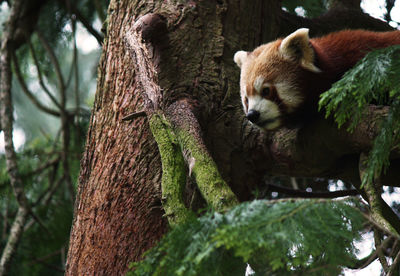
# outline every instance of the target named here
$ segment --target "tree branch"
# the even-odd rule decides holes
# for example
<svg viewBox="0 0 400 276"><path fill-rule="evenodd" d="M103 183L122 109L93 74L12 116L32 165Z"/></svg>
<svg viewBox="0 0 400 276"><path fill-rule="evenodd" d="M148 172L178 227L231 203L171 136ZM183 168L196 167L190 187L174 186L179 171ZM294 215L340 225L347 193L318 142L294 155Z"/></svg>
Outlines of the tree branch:
<svg viewBox="0 0 400 276"><path fill-rule="evenodd" d="M89 33L93 35L97 41L99 45L103 45L102 44L104 37L98 32L94 29L90 23L79 11L70 1L66 0L59 0L58 2L66 8L67 12L71 14L71 15L75 15L78 20L79 20Z"/></svg>
<svg viewBox="0 0 400 276"><path fill-rule="evenodd" d="M8 225L9 207L9 201L7 196L5 196L4 199L5 204L5 208L3 209L2 216L3 217L2 222L3 220L2 231L1 240L5 240L7 235L9 224Z"/></svg>
<svg viewBox="0 0 400 276"><path fill-rule="evenodd" d="M187 220L190 216L191 212L185 206L183 198L183 194L186 182L186 169L184 160L176 138L171 128L161 114L154 113L151 116L149 121L150 127L159 149L162 165L162 177L161 184L162 196L161 201L166 215L170 224L173 225L181 223Z"/></svg>
<svg viewBox="0 0 400 276"><path fill-rule="evenodd" d="M87 30L87 31L95 37L99 45L101 46L104 39L103 35L96 31L92 26L81 13L77 10L75 6L72 6L72 10L73 14L75 14L77 19L78 19Z"/></svg>
<svg viewBox="0 0 400 276"><path fill-rule="evenodd" d="M15 73L19 82L24 93L32 102L37 108L46 113L55 116L59 117L61 114L57 111L47 107L42 104L34 95L28 88L22 75L20 69L17 57L16 57L15 53L12 53L12 58L14 65Z"/></svg>
<svg viewBox="0 0 400 276"><path fill-rule="evenodd" d="M234 206L238 204L238 200L228 185L223 179L219 172L216 164L208 151L204 141L200 126L192 111L190 104L186 100L181 100L170 105L166 111L166 115L171 123L180 145L190 171L192 171L199 189L206 202L217 210L221 211Z"/></svg>
<svg viewBox="0 0 400 276"><path fill-rule="evenodd" d="M69 116L68 112L66 108L66 88L64 78L62 74L58 60L53 50L50 45L41 32L37 29L37 34L40 41L48 54L51 61L55 69L56 74L58 81L58 87L60 94L61 101L60 106L61 104L60 114L61 120L62 138L63 136L62 142L63 150L62 148L61 157L63 162L64 176L63 176L65 180L70 192L71 202L74 202L75 196L75 192L69 172L69 162L68 157L70 137L70 126L71 120L69 120Z"/></svg>
<svg viewBox="0 0 400 276"><path fill-rule="evenodd" d="M42 31L36 30L36 33L43 47L47 53L50 59L50 60L54 67L58 82L58 88L60 92L61 103L60 104L62 108L60 109L65 109L66 102L65 85L64 79L60 67L58 60L53 50L50 45L41 32Z"/></svg>
<svg viewBox="0 0 400 276"><path fill-rule="evenodd" d="M382 236L379 229L375 228L374 229L374 238L377 255L380 262L385 273L387 273L389 269L389 265L388 264L385 256L383 250L381 240L382 240Z"/></svg>
<svg viewBox="0 0 400 276"><path fill-rule="evenodd" d="M57 107L61 109L61 107L57 100L56 99L52 94L44 83L41 71L34 48L30 40L28 40L28 43L31 54L33 58L36 69L37 69L39 82L43 90L48 96L51 100Z"/></svg>
<svg viewBox="0 0 400 276"><path fill-rule="evenodd" d="M393 240L396 238L394 236L390 236L384 240L379 246L376 250L372 251L369 255L361 259L356 261L354 265L350 266L348 266L348 268L353 269L362 269L366 267L372 263L372 262L378 258L378 251L385 251L393 244ZM398 241L397 238L396 241Z"/></svg>
<svg viewBox="0 0 400 276"><path fill-rule="evenodd" d="M373 181L368 181L361 187L365 194L371 209L371 214L374 219L380 225L388 231L393 233L399 237L400 231L400 221L397 215L389 208L389 210L383 206L387 205L381 197L380 193L382 186L380 182L379 176L375 176ZM361 152L360 159L359 167L360 175L360 179L364 178L366 167L366 162L368 158L367 154Z"/></svg>
<svg viewBox="0 0 400 276"><path fill-rule="evenodd" d="M307 18L295 15L282 10L279 17L281 21L279 25L282 29L279 35L287 35L299 28L299 26L309 28L311 36L320 36L332 32L345 29L362 29L378 31L388 31L394 29L390 25L383 21L372 17L362 11L358 4L358 9L354 8L359 1L336 1L340 4L334 4L328 12L316 18Z"/></svg>
<svg viewBox="0 0 400 276"><path fill-rule="evenodd" d="M30 264L31 265L32 265L36 263L42 264L42 265L47 267L55 271L63 273L65 272L65 270L59 267L52 264L46 263L45 260L46 260L61 253L61 249L59 249L43 257L37 259L33 259Z"/></svg>
<svg viewBox="0 0 400 276"><path fill-rule="evenodd" d="M398 275L398 270L400 262L400 250L396 255L395 259L394 259L388 272L387 276L393 276ZM396 273L397 271L397 275Z"/></svg>
<svg viewBox="0 0 400 276"><path fill-rule="evenodd" d="M385 3L386 9L386 13L385 11L384 16L385 20L389 22L393 20L392 19L391 14L390 14L394 6L395 2L395 0L386 0Z"/></svg>
<svg viewBox="0 0 400 276"><path fill-rule="evenodd" d="M6 164L11 186L18 203L18 212L12 226L6 246L3 251L0 261L0 276L8 274L10 263L18 245L23 232L23 226L27 218L29 211L29 204L24 192L23 183L19 173L16 154L13 143L13 112L11 96L11 55L14 50L11 44L12 38L14 34L18 17L23 6L23 1L16 0L13 3L9 17L4 27L0 51L0 114L1 126L4 133L5 150Z"/></svg>
<svg viewBox="0 0 400 276"><path fill-rule="evenodd" d="M15 253L22 235L24 231L24 225L26 220L28 216L28 209L24 207L19 206L17 214L11 227L10 233L5 247L3 250L2 255L0 261L0 276L8 275L9 270L12 258Z"/></svg>
<svg viewBox="0 0 400 276"><path fill-rule="evenodd" d="M190 216L190 212L185 206L183 199L183 192L186 181L186 173L184 160L174 134L168 122L159 108L162 96L158 85L154 61L150 57L148 52L149 50L146 45L142 43L141 31L137 32L137 22L132 31L128 29L125 38L126 44L134 61L137 65L139 80L144 90L145 108L146 113L149 114L149 122L150 128L155 139L160 153L162 164L162 172L161 191L162 195L161 202L169 222L172 225L180 223L184 221ZM123 120L129 120L133 117L131 115L123 118ZM135 114L142 114L140 112Z"/></svg>
<svg viewBox="0 0 400 276"><path fill-rule="evenodd" d="M24 175L25 176L32 176L40 173L50 167L55 165L60 161L60 157L57 157L53 159L48 161L37 168L31 171Z"/></svg>
<svg viewBox="0 0 400 276"><path fill-rule="evenodd" d="M292 197L309 198L333 198L359 195L358 191L354 189L350 190L346 190L329 192L308 192L306 191L293 189L269 183L268 186L268 191L271 191L281 193L288 195Z"/></svg>

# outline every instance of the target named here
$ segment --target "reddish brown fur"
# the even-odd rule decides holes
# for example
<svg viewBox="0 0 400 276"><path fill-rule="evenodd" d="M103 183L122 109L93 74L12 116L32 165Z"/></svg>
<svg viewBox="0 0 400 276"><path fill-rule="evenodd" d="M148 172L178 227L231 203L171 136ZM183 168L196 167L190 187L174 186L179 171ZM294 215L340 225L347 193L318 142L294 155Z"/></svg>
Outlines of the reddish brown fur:
<svg viewBox="0 0 400 276"><path fill-rule="evenodd" d="M384 32L374 32L362 30L346 30L327 35L319 38L310 39L310 42L314 49L315 55L315 64L323 73L313 73L309 72L303 75L306 84L303 91L307 96L307 100L304 107L316 111L319 95L329 89L333 83L340 79L345 72L351 68L369 52L373 50L388 47L388 46L400 44L400 31Z"/></svg>
<svg viewBox="0 0 400 276"><path fill-rule="evenodd" d="M301 68L297 71L301 79L300 87L302 88L302 93L307 98L299 112L302 113L315 113L317 110L319 95L329 89L333 83L340 79L345 72L351 68L369 52L373 50L388 47L388 46L400 44L400 31L384 32L374 32L362 30L346 30L327 35L319 38L310 39L310 42L314 49L315 57L314 64L323 72L319 73L311 72Z"/></svg>
<svg viewBox="0 0 400 276"><path fill-rule="evenodd" d="M384 32L374 32L362 30L346 30L310 40L316 54L317 66L325 72L334 72L338 74L341 74L352 67L370 51L375 49L384 48L393 45L400 44L400 31Z"/></svg>

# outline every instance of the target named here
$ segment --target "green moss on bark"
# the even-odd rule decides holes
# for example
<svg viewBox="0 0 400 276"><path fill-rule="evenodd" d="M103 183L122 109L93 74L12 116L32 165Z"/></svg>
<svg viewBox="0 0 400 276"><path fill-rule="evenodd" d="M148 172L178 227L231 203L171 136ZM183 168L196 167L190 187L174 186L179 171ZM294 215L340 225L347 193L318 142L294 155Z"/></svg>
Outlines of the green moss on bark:
<svg viewBox="0 0 400 276"><path fill-rule="evenodd" d="M191 212L185 207L183 199L183 193L186 181L186 169L184 160L179 146L175 136L169 125L162 115L155 113L149 117L150 128L157 143L161 157L162 167L162 181L161 185L162 193L162 202L164 210L170 224L173 225L181 223L185 221L190 216Z"/></svg>
<svg viewBox="0 0 400 276"><path fill-rule="evenodd" d="M194 125L182 125L176 124L173 128L166 117L160 112L150 116L149 121L151 130L157 142L161 157L162 165L162 201L165 212L170 224L176 224L185 221L191 213L184 205L183 197L187 171L187 166L189 166L189 171L193 174L199 189L203 197L211 208L217 211L224 211L238 204L238 200L235 195L220 174L216 164L208 152L203 142L199 129ZM196 119L188 117L186 122ZM178 116L184 116L183 113Z"/></svg>
<svg viewBox="0 0 400 276"><path fill-rule="evenodd" d="M217 211L223 211L236 205L239 203L235 195L227 184L223 179L219 172L216 164L207 151L199 143L190 133L180 129L177 133L178 138L183 148L189 152L189 165L195 177L197 185L202 195L209 205L210 205Z"/></svg>

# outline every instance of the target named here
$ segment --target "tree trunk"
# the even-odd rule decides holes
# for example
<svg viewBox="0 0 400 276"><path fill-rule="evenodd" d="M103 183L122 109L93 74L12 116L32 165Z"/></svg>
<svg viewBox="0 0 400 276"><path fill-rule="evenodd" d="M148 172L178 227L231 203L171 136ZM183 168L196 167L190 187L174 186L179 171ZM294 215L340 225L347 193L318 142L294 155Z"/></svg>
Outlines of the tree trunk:
<svg viewBox="0 0 400 276"><path fill-rule="evenodd" d="M187 171L193 174L203 198L215 208L230 206L236 202L224 185L226 181L239 201L250 200L254 189L262 184L265 173L340 178L348 180L358 179L358 153L371 145L375 123L386 110L371 110L367 121L351 134L337 129L325 121L318 121L300 131L284 129L273 133L265 133L246 123L239 99L239 71L233 63L233 55L238 49L251 50L256 46L303 26L314 28L312 33L322 33L350 26L378 29L388 29L386 25L366 16L358 10L352 10L354 21L341 20L351 15L342 10L335 17L330 13L313 21L287 14L281 9L280 1L134 1L122 0L110 2L107 31L100 66L96 98L87 139L87 145L82 163L67 265L66 275L120 275L127 271L129 262L140 260L143 252L152 247L168 229L161 202L170 200L171 194L165 196L164 183L170 181L187 181L180 179L172 180L162 173L159 150L164 151L161 136L166 134L171 145L178 144L186 159ZM212 189L223 189L227 196L216 198L205 183L212 182L208 174L204 181L200 166L207 163L213 167L212 158L219 169L211 174L217 179ZM147 44L131 39L134 32L141 32L140 36ZM167 212L168 203L163 205L171 223L176 215ZM126 115L134 113L129 121L122 120ZM147 64L143 65L140 60L142 54ZM144 75L150 67L152 76ZM162 154L163 164L169 160ZM223 181L218 179L218 172L222 175ZM199 146L195 150L192 141ZM208 161L201 162L204 155Z"/></svg>
<svg viewBox="0 0 400 276"><path fill-rule="evenodd" d="M131 23L135 17L133 3L112 1L109 8L109 20L107 37L103 47L104 51L100 61L98 87L87 138L87 145L81 164L81 170L66 271L66 275L122 275L127 269L130 261L138 260L145 250L149 249L162 235L166 230L167 224L160 207L160 190L161 168L160 159L156 144L150 131L147 120L143 116L130 123L121 120L125 115L140 108L143 103L135 80L134 65L124 49L122 28L119 27Z"/></svg>

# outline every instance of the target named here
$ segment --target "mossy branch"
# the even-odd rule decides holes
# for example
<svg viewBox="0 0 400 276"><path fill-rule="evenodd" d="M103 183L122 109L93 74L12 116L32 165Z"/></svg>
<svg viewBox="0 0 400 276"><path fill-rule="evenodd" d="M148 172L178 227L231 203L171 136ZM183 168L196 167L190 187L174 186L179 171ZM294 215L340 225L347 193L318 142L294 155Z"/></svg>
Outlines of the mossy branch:
<svg viewBox="0 0 400 276"><path fill-rule="evenodd" d="M187 159L195 178L198 187L203 197L211 207L218 211L223 211L238 204L238 200L235 195L227 184L223 179L219 172L216 164L210 155L194 136L190 134L190 132L181 129L177 131L177 136L183 148L188 154Z"/></svg>
<svg viewBox="0 0 400 276"><path fill-rule="evenodd" d="M162 204L166 215L170 224L172 225L179 224L185 221L189 218L191 212L185 207L183 199L183 193L186 181L186 171L185 162L175 136L170 126L161 113L155 113L150 116L149 121L150 127L159 149L162 165L162 180L161 184L162 194Z"/></svg>
<svg viewBox="0 0 400 276"><path fill-rule="evenodd" d="M149 119L150 128L157 143L160 153L162 165L162 181L161 185L162 191L162 202L164 210L170 224L173 225L179 224L187 220L192 212L185 207L183 199L183 194L186 181L186 175L187 171L182 151L186 152L189 169L193 174L199 189L207 203L214 209L218 211L223 211L238 204L238 200L220 174L216 164L202 145L190 132L183 129L177 129L175 134L167 119L159 111L151 115Z"/></svg>
<svg viewBox="0 0 400 276"><path fill-rule="evenodd" d="M223 211L238 204L239 202L235 195L220 174L217 166L207 149L200 126L196 117L192 111L192 104L186 100L180 100L170 105L166 110L166 114L176 134L187 162L190 170L194 176L198 187L203 197L209 205L217 211Z"/></svg>

